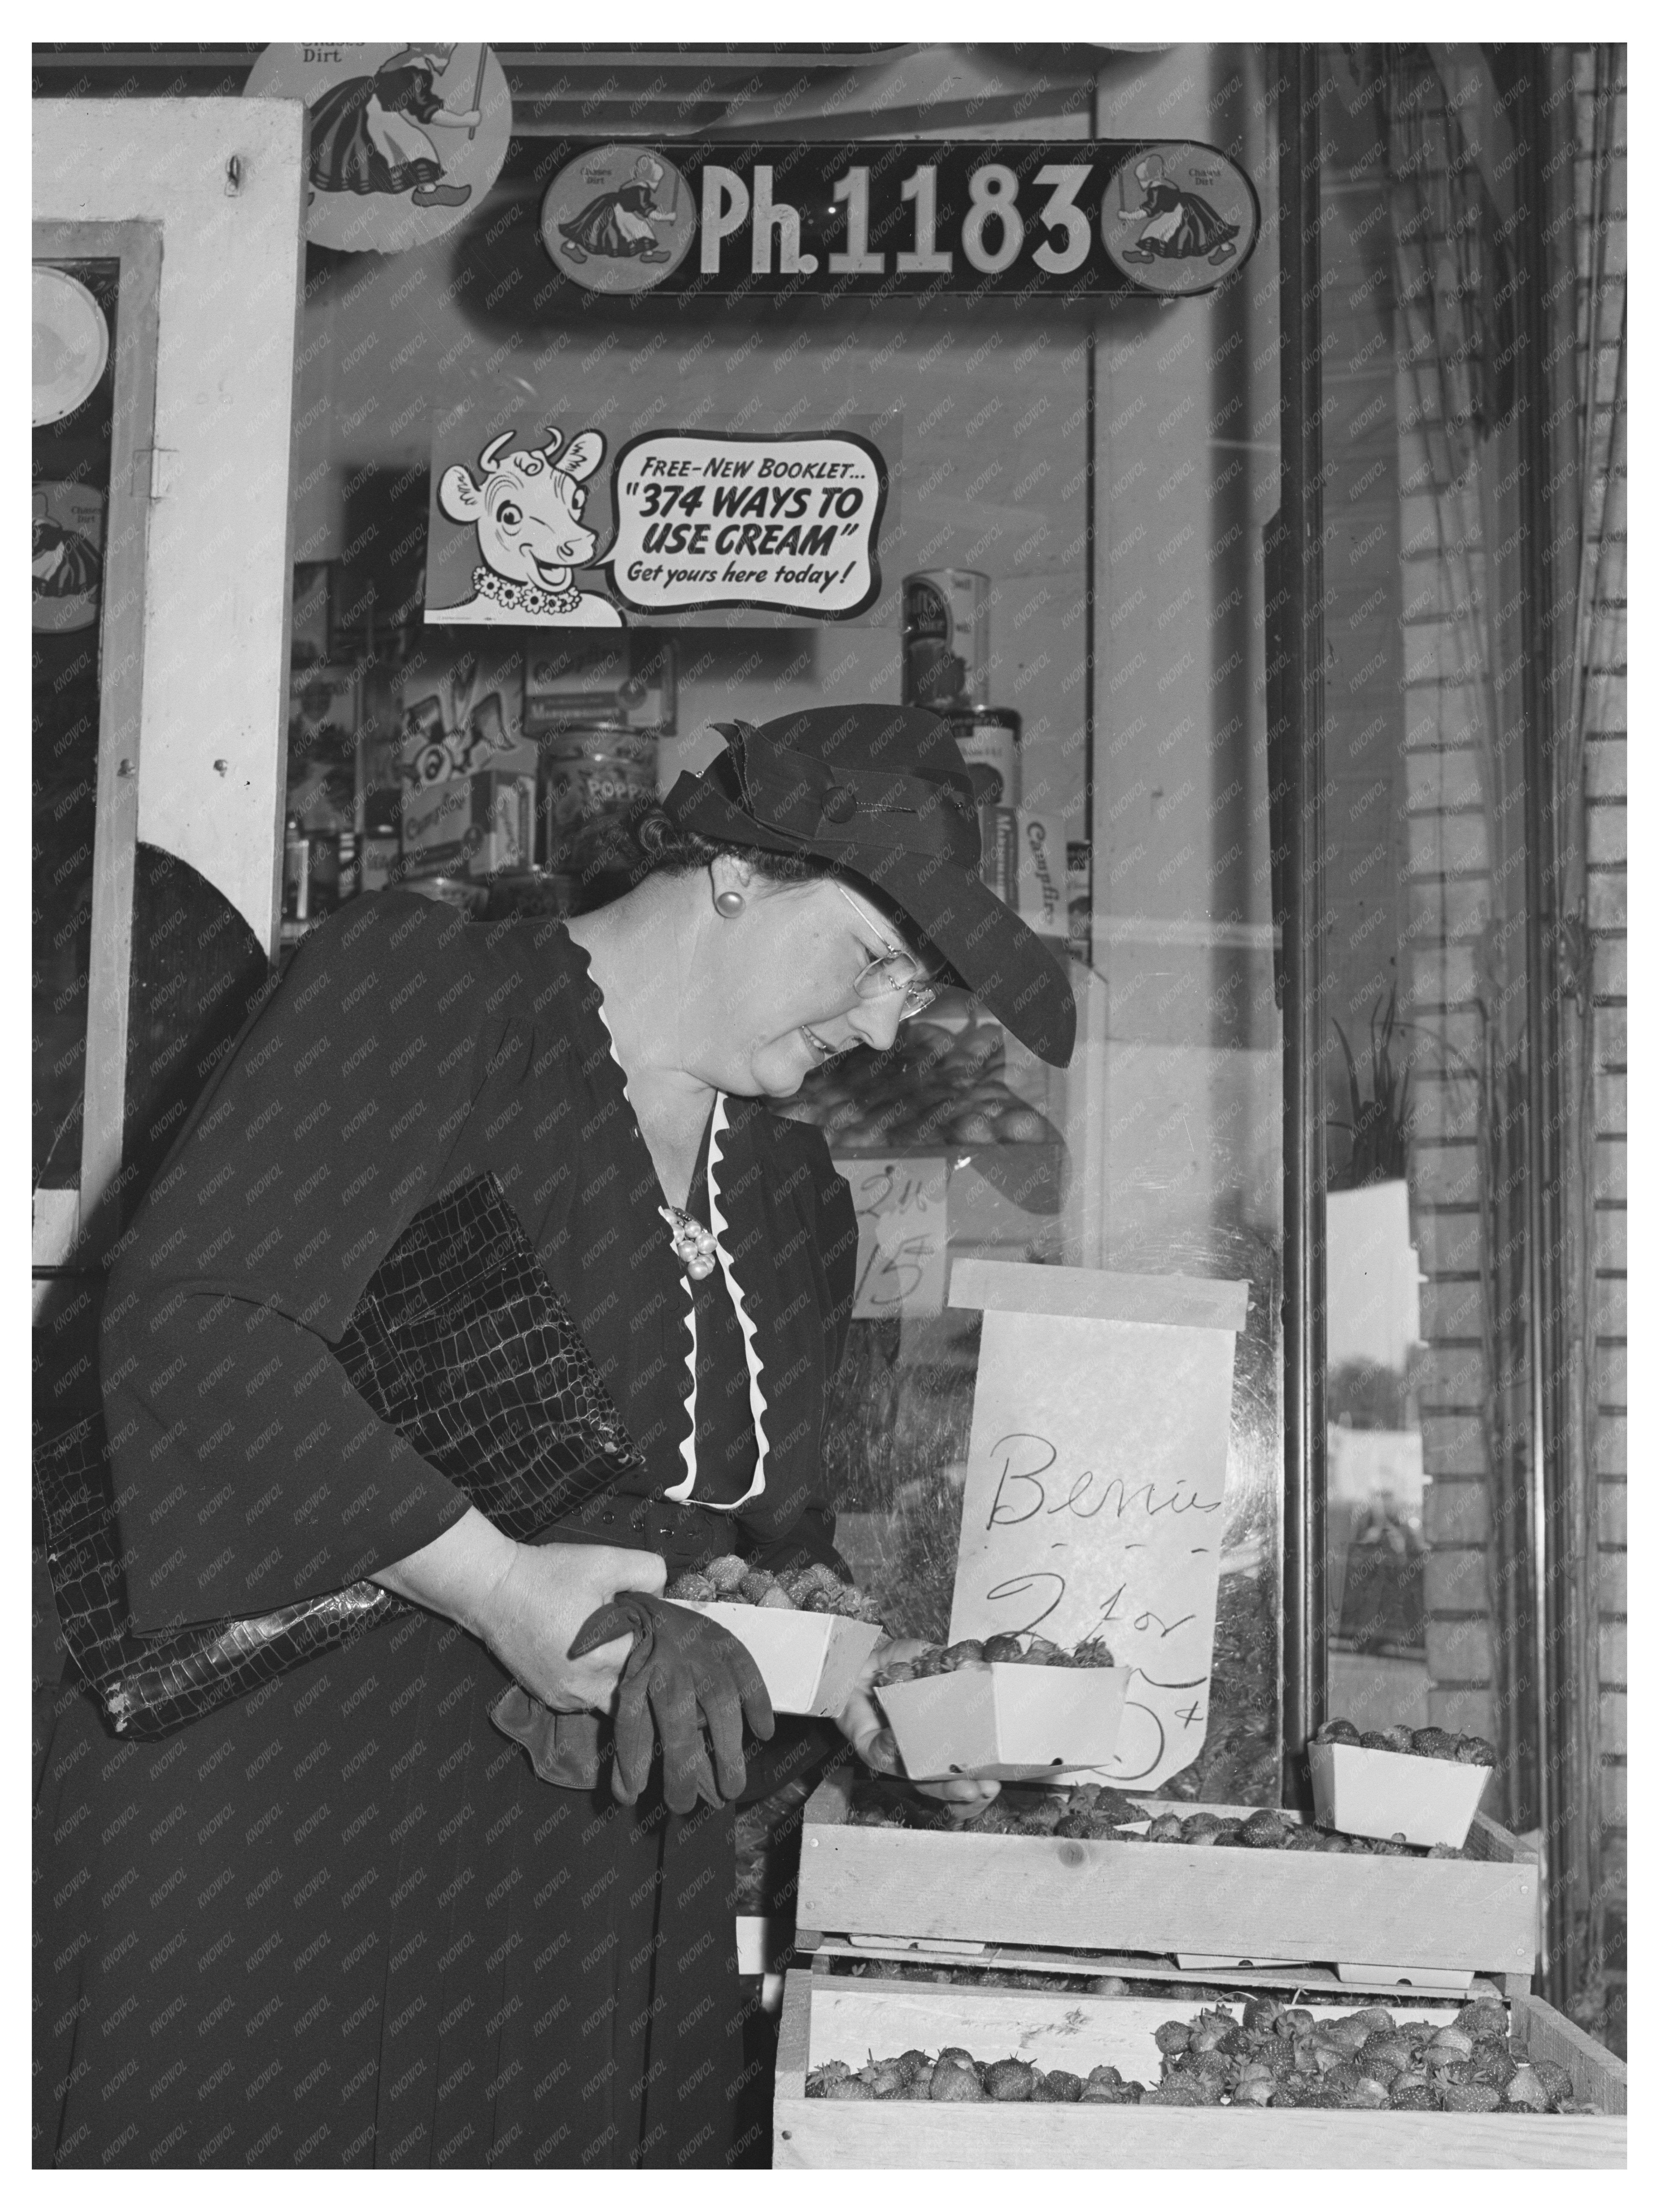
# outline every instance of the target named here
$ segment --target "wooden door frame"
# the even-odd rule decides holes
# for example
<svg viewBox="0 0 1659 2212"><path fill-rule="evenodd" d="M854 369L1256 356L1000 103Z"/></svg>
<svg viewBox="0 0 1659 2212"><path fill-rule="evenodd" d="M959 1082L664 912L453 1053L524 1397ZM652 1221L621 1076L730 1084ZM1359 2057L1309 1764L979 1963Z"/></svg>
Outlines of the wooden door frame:
<svg viewBox="0 0 1659 2212"><path fill-rule="evenodd" d="M1273 51L1279 115L1281 496L1278 519L1285 550L1277 574L1286 599L1277 631L1285 663L1280 678L1285 720L1274 764L1285 784L1281 816L1286 909L1283 918L1285 1204L1285 1462L1282 1680L1285 1802L1299 1801L1304 1746L1325 1717L1327 1670L1325 1459L1325 1131L1322 1068L1327 989L1319 883L1325 852L1321 390L1316 47L1288 44Z"/></svg>
<svg viewBox="0 0 1659 2212"><path fill-rule="evenodd" d="M97 1245L104 1212L118 1195L122 1156L135 862L138 818L138 745L142 716L149 505L154 442L162 225L138 218L122 222L36 221L32 227L32 256L36 262L116 261L119 268L109 479L99 624L99 724L80 1176L76 1192L36 1194L32 1257L36 1267L68 1268Z"/></svg>

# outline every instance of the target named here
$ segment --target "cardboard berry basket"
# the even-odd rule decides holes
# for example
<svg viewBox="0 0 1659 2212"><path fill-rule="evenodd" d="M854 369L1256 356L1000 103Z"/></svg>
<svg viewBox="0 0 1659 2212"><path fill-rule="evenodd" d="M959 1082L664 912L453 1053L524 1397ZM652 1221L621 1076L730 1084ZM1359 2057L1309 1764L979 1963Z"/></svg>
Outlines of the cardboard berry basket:
<svg viewBox="0 0 1659 2212"><path fill-rule="evenodd" d="M1494 1824L1477 1815L1464 1859L1395 1857L921 1830L848 1824L851 1781L843 1772L823 1782L804 1810L797 1945L813 1949L829 1935L920 1947L970 1943L1206 1960L1305 1962L1347 1968L1340 1978L1362 1985L1410 1981L1413 1973L1491 1976L1512 1994L1528 1986L1538 1942L1538 1870L1534 1855ZM1224 1817L1248 1809L1148 1802L1148 1813L1213 1811Z"/></svg>
<svg viewBox="0 0 1659 2212"><path fill-rule="evenodd" d="M1126 1669L1042 1667L1023 1663L990 1663L882 1686L876 1692L909 1778L935 1780L965 1775L1010 1781L1048 1778L1061 1771L1105 1766L1115 1754L1129 1677Z"/></svg>
<svg viewBox="0 0 1659 2212"><path fill-rule="evenodd" d="M1211 2108L1153 2106L840 2101L805 2097L808 2069L835 2058L857 2069L871 2057L959 2045L978 2058L1011 2057L1084 2075L1100 2063L1152 2086L1160 2079L1156 2027L1186 2013L1181 2000L1049 1996L1046 1992L841 1978L796 1970L787 1976L774 2105L774 2167L854 2169L992 2167L1166 2168L1621 2168L1626 2160L1626 2075L1618 2061L1546 2004L1523 1996L1510 2008L1511 2040L1532 2059L1554 2059L1572 2075L1575 2095L1597 2107L1592 2113L1555 2115ZM1392 2007L1396 2021L1450 2020L1453 2007L1413 2001Z"/></svg>
<svg viewBox="0 0 1659 2212"><path fill-rule="evenodd" d="M834 1719L840 1714L869 1656L884 1634L880 1626L835 1614L718 1601L675 1600L670 1601L719 1622L750 1650L761 1673L775 1712Z"/></svg>
<svg viewBox="0 0 1659 2212"><path fill-rule="evenodd" d="M1316 1816L1322 1823L1344 1833L1385 1839L1399 1836L1410 1844L1463 1846L1493 1769L1342 1742L1310 1742L1308 1753Z"/></svg>

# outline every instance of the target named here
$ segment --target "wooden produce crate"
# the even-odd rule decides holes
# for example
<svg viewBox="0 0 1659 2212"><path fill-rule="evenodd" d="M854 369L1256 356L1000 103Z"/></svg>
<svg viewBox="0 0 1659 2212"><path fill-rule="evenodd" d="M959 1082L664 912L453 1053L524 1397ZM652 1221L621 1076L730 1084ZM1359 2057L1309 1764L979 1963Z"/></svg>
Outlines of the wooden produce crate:
<svg viewBox="0 0 1659 2212"><path fill-rule="evenodd" d="M1468 1843L1478 1859L1438 1860L910 1830L848 1825L851 1778L837 1773L819 1786L804 1812L797 1947L810 1951L826 1936L927 1946L973 1943L1085 1953L1181 1954L1215 1973L1233 1960L1341 1966L1341 1979L1359 1988L1430 1976L1490 1975L1512 1996L1528 1989L1538 1943L1538 1873L1534 1856L1506 1832L1478 1816ZM1158 1804L1152 1809L1235 1814L1248 1808Z"/></svg>
<svg viewBox="0 0 1659 2212"><path fill-rule="evenodd" d="M777 2063L773 2165L780 2168L1620 2168L1626 2163L1626 2072L1617 2060L1541 2002L1523 1996L1511 2008L1512 2038L1530 2055L1567 2065L1578 2096L1599 2106L1594 2114L1528 2115L994 2103L853 2102L805 2098L807 2069L832 2058L859 2067L870 2057L959 2044L981 2059L1008 2056L1085 2075L1099 2063L1152 2086L1161 2078L1154 2030L1185 2009L1171 1999L1101 1998L839 1979L795 1971L787 1975ZM1398 2020L1450 2019L1452 2007L1403 2000L1393 2008Z"/></svg>
<svg viewBox="0 0 1659 2212"><path fill-rule="evenodd" d="M1267 1991L1295 1998L1330 1997L1354 2008L1369 2000L1400 2001L1403 1986L1414 2002L1437 1996L1463 2002L1472 1992L1525 1995L1527 1977L1505 1977L1506 1990L1491 1979L1473 1975L1380 1969L1374 1973L1300 1962L1239 1965L1230 1958L1218 1964L1198 1962L1185 1954L1074 1953L1017 1946L825 1936L809 1953L815 1971L845 1973L878 1964L906 1969L906 1978L951 1979L963 1972L987 1978L1010 1971L1060 1978L1067 1985L1105 1982L1191 1984L1194 2007L1214 1988L1231 1993Z"/></svg>

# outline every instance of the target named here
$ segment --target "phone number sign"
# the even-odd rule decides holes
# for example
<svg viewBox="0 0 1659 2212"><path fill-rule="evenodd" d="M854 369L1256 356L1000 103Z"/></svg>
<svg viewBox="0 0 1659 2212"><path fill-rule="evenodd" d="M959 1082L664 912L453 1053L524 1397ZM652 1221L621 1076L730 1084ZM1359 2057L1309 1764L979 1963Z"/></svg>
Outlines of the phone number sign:
<svg viewBox="0 0 1659 2212"><path fill-rule="evenodd" d="M1260 229L1260 205L1249 175L1221 150L1188 140L1125 142L946 142L564 147L544 203L540 231L549 258L572 283L608 294L890 295L950 294L1093 296L1134 292L1182 297L1211 290L1249 260Z"/></svg>

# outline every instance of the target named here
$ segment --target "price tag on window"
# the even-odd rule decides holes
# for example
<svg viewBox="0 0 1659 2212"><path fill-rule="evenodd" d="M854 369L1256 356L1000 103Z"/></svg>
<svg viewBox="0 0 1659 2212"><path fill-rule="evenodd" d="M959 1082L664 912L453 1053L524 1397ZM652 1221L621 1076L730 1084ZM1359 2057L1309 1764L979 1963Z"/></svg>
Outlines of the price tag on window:
<svg viewBox="0 0 1659 2212"><path fill-rule="evenodd" d="M898 1314L935 1315L943 1310L946 1274L948 1164L944 1155L891 1158L865 1155L843 1157L834 1163L849 1184L858 1219L859 1243L854 1318L878 1319Z"/></svg>

